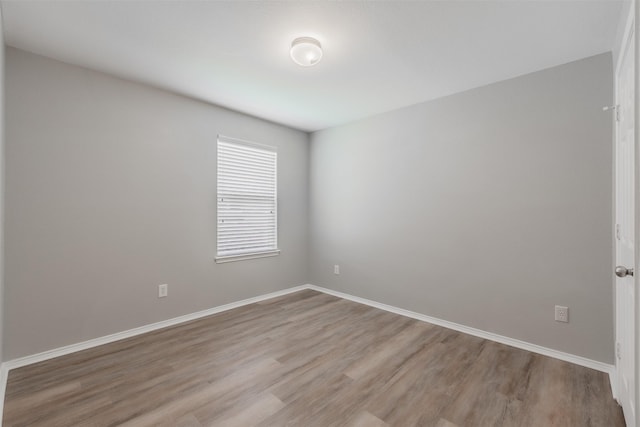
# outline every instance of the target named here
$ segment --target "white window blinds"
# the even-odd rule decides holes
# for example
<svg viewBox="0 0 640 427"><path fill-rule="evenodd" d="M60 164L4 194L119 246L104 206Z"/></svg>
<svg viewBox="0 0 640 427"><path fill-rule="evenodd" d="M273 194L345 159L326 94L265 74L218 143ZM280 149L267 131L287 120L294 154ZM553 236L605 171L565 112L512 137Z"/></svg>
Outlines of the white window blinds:
<svg viewBox="0 0 640 427"><path fill-rule="evenodd" d="M217 147L217 261L233 260L278 254L277 243L277 153L275 148L219 136Z"/></svg>

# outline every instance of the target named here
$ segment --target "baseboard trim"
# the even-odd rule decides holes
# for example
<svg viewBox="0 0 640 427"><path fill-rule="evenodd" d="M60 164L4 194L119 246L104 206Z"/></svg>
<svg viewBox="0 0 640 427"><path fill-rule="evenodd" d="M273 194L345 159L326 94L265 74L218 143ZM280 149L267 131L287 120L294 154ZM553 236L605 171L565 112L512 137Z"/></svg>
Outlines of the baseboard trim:
<svg viewBox="0 0 640 427"><path fill-rule="evenodd" d="M441 319L330 289L314 285L307 284L257 296L151 324L74 344L11 360L3 363L0 368L0 375L4 375L4 381L9 370L25 366L128 338L167 327L172 326L268 299L300 291L306 289L310 289L408 317L507 345L551 357L610 374L612 386L614 393L615 366L519 340ZM5 391L1 388L0 393Z"/></svg>
<svg viewBox="0 0 640 427"><path fill-rule="evenodd" d="M302 285L270 293L215 307L147 325L89 340L74 344L61 347L35 354L15 359L2 363L1 373L7 373L11 370L84 350L143 334L149 332L183 323L229 310L250 304L296 292L301 290L308 289L308 285Z"/></svg>
<svg viewBox="0 0 640 427"><path fill-rule="evenodd" d="M8 369L5 362L0 365L0 425L2 425L4 409L5 394L7 385L8 373Z"/></svg>
<svg viewBox="0 0 640 427"><path fill-rule="evenodd" d="M15 359L0 364L0 424L2 420L4 399L9 371L18 368L99 346L190 321L254 303L308 289L313 290L404 316L500 343L572 363L609 374L613 396L617 397L615 366L519 340L418 313L386 304L314 285L307 284L257 296L151 324L74 344Z"/></svg>
<svg viewBox="0 0 640 427"><path fill-rule="evenodd" d="M612 366L612 368L609 374L610 385L612 393L614 400L619 403L618 397L617 374L617 368L616 366Z"/></svg>
<svg viewBox="0 0 640 427"><path fill-rule="evenodd" d="M407 310L386 304L314 285L307 285L307 288L383 310L454 330L507 345L536 353L579 365L609 374L610 378L614 378L614 366L601 362L530 343L448 321Z"/></svg>

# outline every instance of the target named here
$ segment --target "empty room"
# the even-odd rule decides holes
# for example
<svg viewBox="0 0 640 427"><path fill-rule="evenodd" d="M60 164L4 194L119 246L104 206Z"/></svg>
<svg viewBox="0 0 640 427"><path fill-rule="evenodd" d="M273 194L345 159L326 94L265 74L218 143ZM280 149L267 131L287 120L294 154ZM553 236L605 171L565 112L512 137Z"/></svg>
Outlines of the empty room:
<svg viewBox="0 0 640 427"><path fill-rule="evenodd" d="M636 0L358 1L0 0L0 425L7 427L129 426L472 427L635 427L640 425L640 298L638 274L640 152L638 148L638 4Z"/></svg>

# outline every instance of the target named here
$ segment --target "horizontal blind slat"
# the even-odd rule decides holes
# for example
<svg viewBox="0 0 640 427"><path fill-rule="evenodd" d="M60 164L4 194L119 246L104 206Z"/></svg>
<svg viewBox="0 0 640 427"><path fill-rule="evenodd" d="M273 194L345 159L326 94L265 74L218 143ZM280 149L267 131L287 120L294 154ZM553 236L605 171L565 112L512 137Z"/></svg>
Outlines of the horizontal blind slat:
<svg viewBox="0 0 640 427"><path fill-rule="evenodd" d="M272 171L270 164L266 163L248 162L237 159L236 160L230 159L220 159L219 164L221 168L236 169L243 169L251 172L262 173L271 173Z"/></svg>
<svg viewBox="0 0 640 427"><path fill-rule="evenodd" d="M241 155L250 156L248 155L265 156L273 156L276 154L275 149L266 149L266 145L264 149L255 147L249 147L241 144L219 141L218 146L219 150L223 152L235 152Z"/></svg>
<svg viewBox="0 0 640 427"><path fill-rule="evenodd" d="M218 215L217 238L217 256L240 255L277 249L276 178L277 152L271 150L218 140L217 211Z"/></svg>

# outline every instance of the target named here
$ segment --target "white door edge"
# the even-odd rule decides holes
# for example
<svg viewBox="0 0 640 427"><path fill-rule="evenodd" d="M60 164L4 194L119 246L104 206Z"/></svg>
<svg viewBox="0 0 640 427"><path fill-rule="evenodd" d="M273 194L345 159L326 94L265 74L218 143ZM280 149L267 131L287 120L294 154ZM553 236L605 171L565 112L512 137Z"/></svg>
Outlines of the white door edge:
<svg viewBox="0 0 640 427"><path fill-rule="evenodd" d="M615 85L614 89L616 109L614 119L615 138L614 143L614 162L616 162L616 178L614 184L614 221L616 228L614 239L616 249L613 254L615 265L630 264L625 267L637 269L640 252L638 246L640 239L640 219L638 218L640 211L639 179L640 175L640 151L638 147L638 110L637 106L638 90L638 36L635 25L638 12L638 1L634 0L626 23L619 56L615 65ZM638 291L638 274L635 274L631 283L627 281L626 285L622 285L621 279L616 279L613 275L616 306L614 353L615 363L614 371L610 376L611 390L614 397L624 408L627 427L636 427L637 410L640 406L640 383L639 379L640 355L640 296ZM619 203L620 191L620 182L628 182L626 179L633 180L633 216L629 225L635 229L630 237L633 241L633 245L626 245L633 250L632 256L623 256L620 262L620 242L618 238ZM634 174L619 182L618 162L619 160L620 124L616 119L622 110L633 109L631 115L634 122L632 143L633 156L631 160ZM621 73L626 73L627 81L629 71L633 73L631 80L634 97L630 102L627 96L620 98ZM620 304L623 290L628 289L633 295L631 304ZM628 60L630 54L635 56L631 65L634 69L628 70ZM631 320L620 323L620 319L629 317L623 313L632 314ZM622 360L619 356L621 341L623 343ZM630 323L634 331L630 331L624 325ZM625 341L633 341L633 346L624 345ZM628 49L635 45L634 50ZM625 382L631 387L626 387ZM625 336L631 337L625 340Z"/></svg>

